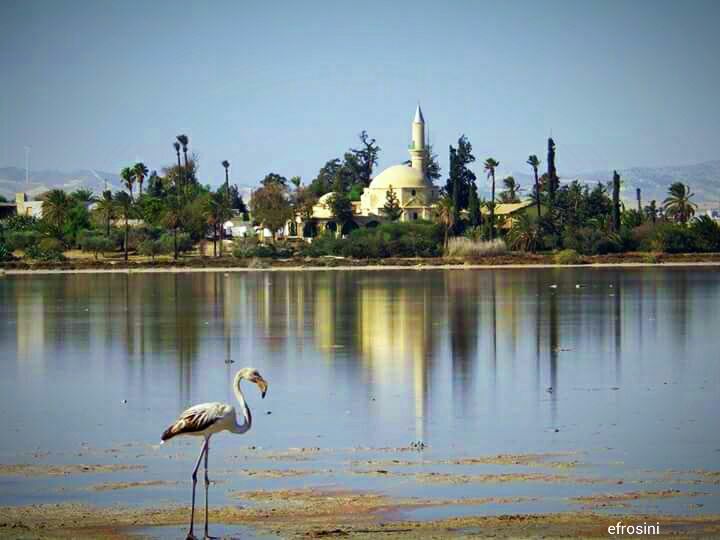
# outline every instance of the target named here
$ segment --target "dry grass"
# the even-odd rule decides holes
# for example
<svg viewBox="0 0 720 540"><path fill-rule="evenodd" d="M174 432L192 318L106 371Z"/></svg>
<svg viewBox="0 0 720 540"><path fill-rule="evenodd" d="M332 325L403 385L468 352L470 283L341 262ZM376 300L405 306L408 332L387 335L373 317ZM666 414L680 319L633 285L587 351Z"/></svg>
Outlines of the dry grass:
<svg viewBox="0 0 720 540"><path fill-rule="evenodd" d="M474 240L463 237L456 237L449 240L446 252L446 255L450 257L475 258L497 255L502 255L508 252L504 239L497 239L488 241L478 240Z"/></svg>

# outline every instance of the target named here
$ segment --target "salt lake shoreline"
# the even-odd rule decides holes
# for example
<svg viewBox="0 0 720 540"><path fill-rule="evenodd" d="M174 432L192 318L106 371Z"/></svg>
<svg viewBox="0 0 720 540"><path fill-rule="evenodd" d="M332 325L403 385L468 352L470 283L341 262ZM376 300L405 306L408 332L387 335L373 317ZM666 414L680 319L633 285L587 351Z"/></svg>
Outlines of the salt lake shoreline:
<svg viewBox="0 0 720 540"><path fill-rule="evenodd" d="M76 274L89 274L194 273L206 273L210 272L231 273L326 271L385 271L412 270L416 271L427 270L488 270L501 269L520 270L531 269L624 268L707 268L720 267L720 260L715 261L699 261L650 263L640 262L618 262L575 264L567 265L544 263L539 264L521 263L497 264L430 264L423 261L413 265L354 265L308 266L295 265L291 266L246 267L236 266L217 267L167 266L157 267L147 266L128 267L74 268L0 269L0 276L21 275Z"/></svg>

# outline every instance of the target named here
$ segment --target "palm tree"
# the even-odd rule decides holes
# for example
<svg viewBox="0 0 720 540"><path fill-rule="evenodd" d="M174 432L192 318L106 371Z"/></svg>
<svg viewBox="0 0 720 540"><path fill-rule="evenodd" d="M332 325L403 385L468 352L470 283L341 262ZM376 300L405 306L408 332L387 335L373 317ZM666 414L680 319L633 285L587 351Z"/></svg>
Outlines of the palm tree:
<svg viewBox="0 0 720 540"><path fill-rule="evenodd" d="M133 187L135 180L135 175L134 168L126 167L121 170L120 175L123 182L130 194L131 200L133 196Z"/></svg>
<svg viewBox="0 0 720 540"><path fill-rule="evenodd" d="M96 210L99 214L103 216L106 226L106 236L110 236L110 229L111 221L115 214L115 202L111 191L106 189L98 202Z"/></svg>
<svg viewBox="0 0 720 540"><path fill-rule="evenodd" d="M535 225L532 221L527 213L523 212L516 218L515 218L507 236L509 245L513 249L518 249L524 251L535 251L538 235L538 231Z"/></svg>
<svg viewBox="0 0 720 540"><path fill-rule="evenodd" d="M444 228L444 249L447 249L448 241L448 236L450 229L454 226L455 218L453 198L447 194L444 194L438 201L435 210L436 217L438 221Z"/></svg>
<svg viewBox="0 0 720 540"><path fill-rule="evenodd" d="M76 202L86 206L97 201L97 199L91 190L80 188L71 193L70 197Z"/></svg>
<svg viewBox="0 0 720 540"><path fill-rule="evenodd" d="M173 141L173 147L176 153L178 170L177 172L178 176L175 178L179 179L182 172L180 153L181 146L179 142L175 141L174 143ZM180 187L180 185L175 185L176 191L179 191Z"/></svg>
<svg viewBox="0 0 720 540"><path fill-rule="evenodd" d="M516 203L520 202L519 193L524 190L516 181L513 176L508 176L502 180L505 189L500 195L500 201L504 203Z"/></svg>
<svg viewBox="0 0 720 540"><path fill-rule="evenodd" d="M694 216L697 205L690 200L694 195L690 190L689 186L680 182L675 182L670 187L668 191L669 195L663 202L663 206L666 215L677 222L685 224Z"/></svg>
<svg viewBox="0 0 720 540"><path fill-rule="evenodd" d="M530 155L528 158L527 163L532 167L534 175L535 189L535 194L538 218L542 217L541 216L540 197L540 190L538 174L538 169L541 162L536 155Z"/></svg>
<svg viewBox="0 0 720 540"><path fill-rule="evenodd" d="M183 208L178 196L177 196L167 198L165 212L162 219L164 226L165 226L173 231L174 251L174 260L178 260L178 249L177 238L178 230L181 224L183 215Z"/></svg>
<svg viewBox="0 0 720 540"><path fill-rule="evenodd" d="M499 162L492 158L487 158L484 164L484 168L487 173L487 177L491 179L492 183L491 196L491 200L488 206L490 210L490 224L491 238L495 239L495 169L499 166Z"/></svg>
<svg viewBox="0 0 720 540"><path fill-rule="evenodd" d="M189 176L188 157L187 153L189 142L189 138L186 134L181 134L176 137L182 148L184 159L183 184L184 184L183 189L186 190L189 183L188 174Z"/></svg>
<svg viewBox="0 0 720 540"><path fill-rule="evenodd" d="M116 209L119 214L124 220L125 224L124 233L124 260L128 261L128 247L129 225L129 219L133 210L133 201L132 197L122 190L115 195L115 201Z"/></svg>
<svg viewBox="0 0 720 540"><path fill-rule="evenodd" d="M224 159L221 163L225 170L225 187L226 193L229 199L229 170L230 162Z"/></svg>
<svg viewBox="0 0 720 540"><path fill-rule="evenodd" d="M50 224L58 237L62 236L62 230L69 213L73 205L72 201L62 189L53 189L45 194L42 206L43 219Z"/></svg>
<svg viewBox="0 0 720 540"><path fill-rule="evenodd" d="M225 221L232 216L228 198L220 191L210 194L205 204L204 211L207 223L213 227L213 250L214 256L218 256L217 248L218 226L222 232ZM222 243L221 245L221 255L222 253ZM222 233L221 238L222 241Z"/></svg>
<svg viewBox="0 0 720 540"><path fill-rule="evenodd" d="M142 195L142 186L145 178L149 172L148 168L140 161L133 166L132 170L137 181L139 186L139 195Z"/></svg>

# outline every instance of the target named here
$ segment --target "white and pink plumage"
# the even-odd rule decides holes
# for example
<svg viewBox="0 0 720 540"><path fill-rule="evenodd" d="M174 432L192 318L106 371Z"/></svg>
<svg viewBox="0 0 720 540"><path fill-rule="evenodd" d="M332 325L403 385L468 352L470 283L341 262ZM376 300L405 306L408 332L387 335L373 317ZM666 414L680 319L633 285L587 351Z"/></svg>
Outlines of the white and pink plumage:
<svg viewBox="0 0 720 540"><path fill-rule="evenodd" d="M255 368L243 368L237 372L233 382L233 390L242 410L243 418L242 423L238 423L235 408L230 405L218 402L203 403L191 407L182 412L176 421L165 430L161 437L161 444L174 437L182 435L199 436L204 438L202 448L192 474L193 487L190 526L187 539L195 539L193 532L195 500L195 491L199 466L204 456L205 484L205 537L208 538L208 489L209 485L208 472L208 464L209 442L211 436L222 431L227 431L238 434L246 433L252 426L252 416L250 410L245 401L240 385L243 379L258 385L263 399L266 395L268 384Z"/></svg>

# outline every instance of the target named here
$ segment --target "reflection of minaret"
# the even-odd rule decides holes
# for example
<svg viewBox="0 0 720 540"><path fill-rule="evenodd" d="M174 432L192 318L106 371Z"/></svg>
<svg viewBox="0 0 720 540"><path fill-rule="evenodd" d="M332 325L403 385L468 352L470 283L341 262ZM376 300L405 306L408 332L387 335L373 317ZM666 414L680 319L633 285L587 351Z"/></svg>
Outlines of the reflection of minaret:
<svg viewBox="0 0 720 540"><path fill-rule="evenodd" d="M412 126L412 142L410 146L409 151L411 158L411 164L412 168L425 172L425 122L419 104L418 104Z"/></svg>
<svg viewBox="0 0 720 540"><path fill-rule="evenodd" d="M358 316L358 347L363 363L367 365L374 379L384 383L382 390L392 391L393 387L401 385L412 379L416 440L426 440L428 416L429 362L433 350L432 319L432 294L423 283L416 286L408 284L398 289L379 283L376 287L371 281L356 289Z"/></svg>

